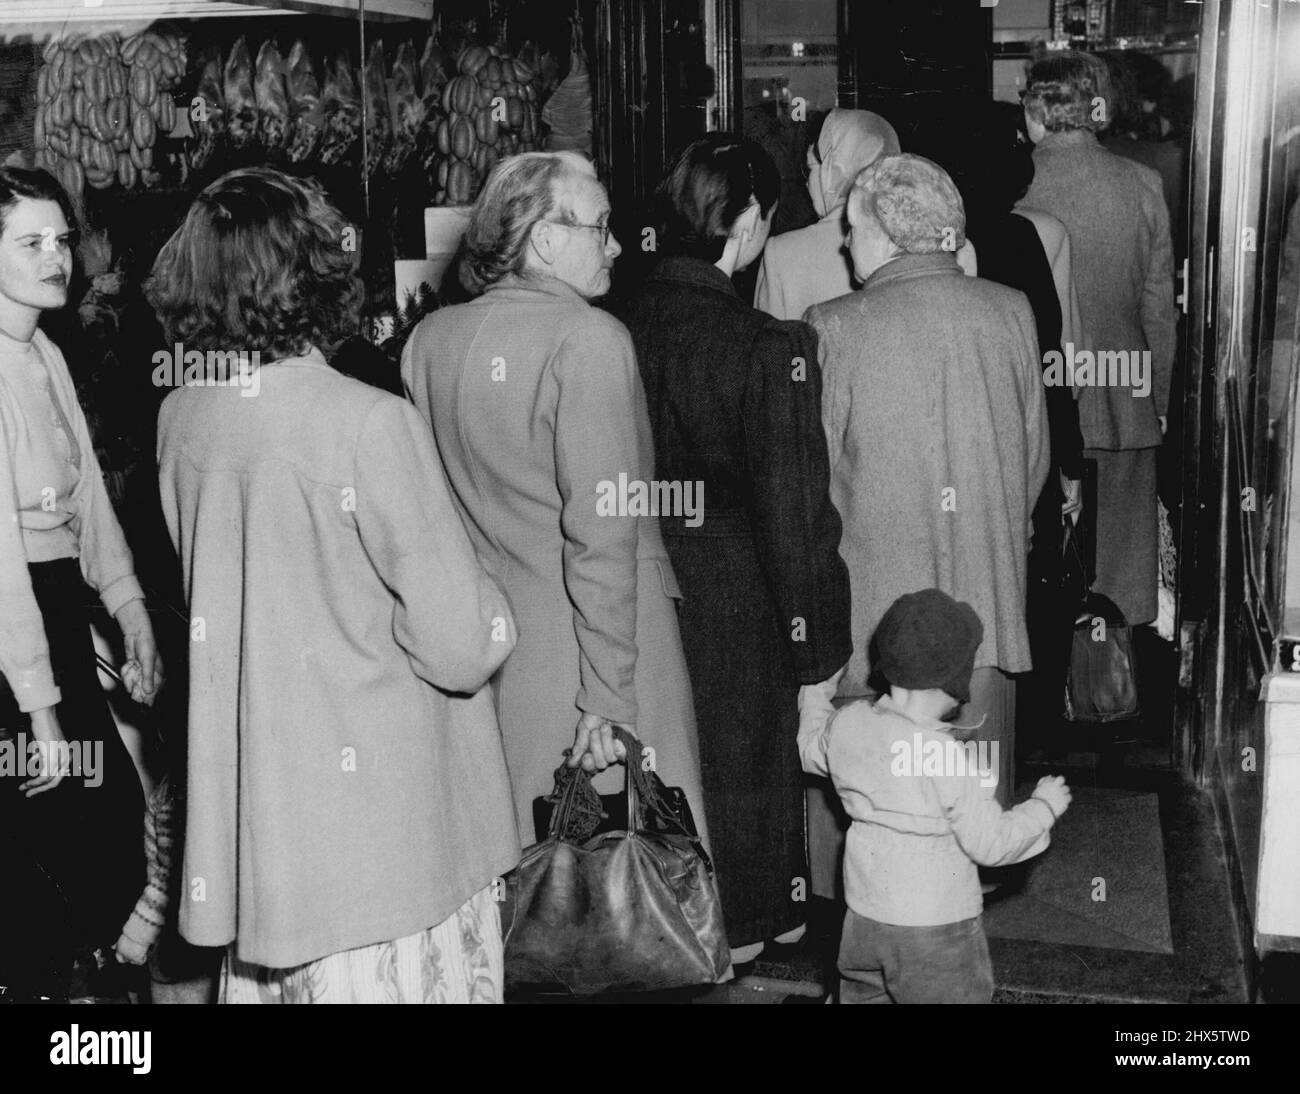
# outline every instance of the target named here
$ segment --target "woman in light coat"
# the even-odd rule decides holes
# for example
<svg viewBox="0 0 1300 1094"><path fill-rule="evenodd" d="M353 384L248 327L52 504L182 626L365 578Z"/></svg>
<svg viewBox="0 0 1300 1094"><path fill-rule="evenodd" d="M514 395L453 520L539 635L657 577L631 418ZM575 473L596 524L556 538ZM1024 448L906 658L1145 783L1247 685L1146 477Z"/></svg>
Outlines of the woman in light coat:
<svg viewBox="0 0 1300 1094"><path fill-rule="evenodd" d="M229 946L220 989L223 1002L501 1002L503 990L502 940L494 880L517 862L519 851L501 742L486 683L513 647L515 633L507 602L475 558L424 424L406 401L333 371L325 357L355 326L361 290L340 240L347 225L316 187L268 168L234 170L204 190L157 260L148 290L170 342L184 347L192 382L168 396L159 415L159 462L163 509L182 564L191 617L188 782L180 929L197 946Z"/></svg>
<svg viewBox="0 0 1300 1094"><path fill-rule="evenodd" d="M1159 175L1102 147L1095 136L1105 116L1093 106L1105 88L1104 67L1098 59L1079 53L1062 53L1045 58L1031 68L1024 100L1027 129L1035 144L1033 181L1021 204L1055 215L1069 230L1084 340L1073 349L1091 354L1125 354L1129 382L1078 388L1079 414L1087 458L1097 464L1096 577L1093 588L1115 602L1131 625L1152 621L1157 615L1157 549L1156 452L1163 439L1176 345L1176 323L1169 219Z"/></svg>
<svg viewBox="0 0 1300 1094"><path fill-rule="evenodd" d="M657 771L666 784L684 787L699 827L705 826L692 695L679 636L675 600L681 595L659 531L660 506L642 508L640 485L651 488L655 464L651 429L631 338L622 323L587 302L606 293L619 245L609 231L610 204L589 163L571 152L514 156L495 167L474 209L467 232L463 280L483 294L470 302L439 310L416 327L404 352L401 372L415 406L430 425L461 511L483 564L507 592L519 627L519 645L494 682L522 843L534 842L533 802L553 788L553 773L571 743L570 763L601 771L623 756L612 727L627 726L653 751ZM679 509L708 503L688 484L680 484ZM622 781L612 772L597 779L597 789L611 793Z"/></svg>

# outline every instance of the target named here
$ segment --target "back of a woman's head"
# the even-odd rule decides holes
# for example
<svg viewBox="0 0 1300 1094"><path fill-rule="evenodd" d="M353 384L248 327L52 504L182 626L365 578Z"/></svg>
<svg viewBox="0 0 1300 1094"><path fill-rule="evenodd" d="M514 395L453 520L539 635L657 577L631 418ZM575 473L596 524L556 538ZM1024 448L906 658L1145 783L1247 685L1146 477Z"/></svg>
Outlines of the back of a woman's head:
<svg viewBox="0 0 1300 1094"><path fill-rule="evenodd" d="M349 225L316 183L257 166L233 171L212 182L196 199L180 228L161 249L146 287L146 296L155 309L169 341L181 342L187 349L257 352L269 360L300 355L313 345L328 355L345 338L356 332L363 290L355 271L355 237L349 246Z"/></svg>
<svg viewBox="0 0 1300 1094"><path fill-rule="evenodd" d="M753 199L757 201L764 219L770 214L780 193L780 172L766 151L754 141L720 134L711 134L690 144L680 155L659 186L656 197L662 234L661 251L669 254L688 255L714 263L721 256L735 222Z"/></svg>
<svg viewBox="0 0 1300 1094"><path fill-rule="evenodd" d="M1110 96L1109 79L1104 61L1092 55L1074 51L1063 51L1049 54L1033 64L1029 70L1024 98L1024 106L1029 117L1043 125L1048 132L1075 130L1101 131L1107 124L1106 100Z"/></svg>
<svg viewBox="0 0 1300 1094"><path fill-rule="evenodd" d="M64 189L53 176L43 169L29 169L18 167L0 167L0 235L4 231L7 214L22 199L51 201L59 206L70 228L76 229L76 219L70 199Z"/></svg>
<svg viewBox="0 0 1300 1094"><path fill-rule="evenodd" d="M966 220L964 207L959 191L945 170L925 157L908 153L880 158L857 175L850 193L850 202L856 202L860 211L874 218L894 245L906 254L931 254L943 251L955 252L964 245Z"/></svg>
<svg viewBox="0 0 1300 1094"><path fill-rule="evenodd" d="M573 218L564 200L565 185L574 177L596 178L593 165L576 152L526 152L503 159L493 168L473 208L464 239L459 278L466 289L476 294L511 274L523 274L532 228L540 221L556 217L569 224Z"/></svg>

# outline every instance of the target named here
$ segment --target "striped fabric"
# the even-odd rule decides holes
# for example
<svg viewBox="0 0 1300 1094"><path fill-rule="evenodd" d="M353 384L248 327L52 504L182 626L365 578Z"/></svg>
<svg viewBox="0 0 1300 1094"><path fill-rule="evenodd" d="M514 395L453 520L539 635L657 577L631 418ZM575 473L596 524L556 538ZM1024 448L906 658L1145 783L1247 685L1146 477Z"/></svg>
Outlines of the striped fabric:
<svg viewBox="0 0 1300 1094"><path fill-rule="evenodd" d="M146 950L156 944L167 915L169 902L169 881L172 867L175 836L173 817L176 805L168 776L164 776L151 795L147 804L144 821L144 833L147 874L146 886L122 931L126 937Z"/></svg>
<svg viewBox="0 0 1300 1094"><path fill-rule="evenodd" d="M291 969L272 969L238 960L233 943L223 964L218 1000L222 1003L335 1003L358 1004L405 1003L501 1003L503 996L503 947L498 906L491 887L482 890L441 923L416 934L331 955Z"/></svg>

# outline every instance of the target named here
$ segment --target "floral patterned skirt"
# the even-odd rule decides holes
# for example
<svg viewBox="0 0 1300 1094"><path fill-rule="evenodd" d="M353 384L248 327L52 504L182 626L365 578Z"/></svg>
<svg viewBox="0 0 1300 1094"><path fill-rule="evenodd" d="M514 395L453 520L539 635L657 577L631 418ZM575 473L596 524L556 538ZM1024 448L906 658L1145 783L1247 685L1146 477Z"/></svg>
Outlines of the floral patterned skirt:
<svg viewBox="0 0 1300 1094"><path fill-rule="evenodd" d="M503 996L503 948L499 909L491 885L474 896L443 922L410 936L336 953L294 968L275 969L239 961L232 943L223 964L218 1001L222 1003L501 1003Z"/></svg>

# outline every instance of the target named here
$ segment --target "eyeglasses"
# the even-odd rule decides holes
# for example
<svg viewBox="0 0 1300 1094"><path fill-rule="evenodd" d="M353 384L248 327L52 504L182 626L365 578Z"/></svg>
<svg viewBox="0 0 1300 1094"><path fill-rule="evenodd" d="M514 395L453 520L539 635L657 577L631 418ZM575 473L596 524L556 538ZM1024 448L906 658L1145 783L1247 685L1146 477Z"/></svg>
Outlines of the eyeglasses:
<svg viewBox="0 0 1300 1094"><path fill-rule="evenodd" d="M546 222L570 228L590 229L602 233L602 247L607 246L613 228L607 224L585 224L550 220Z"/></svg>

